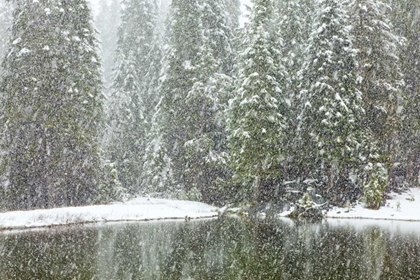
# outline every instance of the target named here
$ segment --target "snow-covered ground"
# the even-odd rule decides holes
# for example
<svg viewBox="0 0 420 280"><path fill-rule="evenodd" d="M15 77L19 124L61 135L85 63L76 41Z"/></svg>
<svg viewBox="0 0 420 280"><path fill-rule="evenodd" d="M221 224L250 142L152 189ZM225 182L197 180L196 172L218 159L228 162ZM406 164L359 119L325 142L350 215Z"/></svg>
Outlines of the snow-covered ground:
<svg viewBox="0 0 420 280"><path fill-rule="evenodd" d="M418 222L406 221L383 220L365 219L328 219L323 221L323 223L327 223L330 227L339 227L341 228L346 227L357 230L362 231L366 230L368 228L372 227L379 228L383 230L397 234L420 234L420 227Z"/></svg>
<svg viewBox="0 0 420 280"><path fill-rule="evenodd" d="M223 208L219 209L215 207L202 203L189 201L183 201L148 198L137 198L127 202L108 205L102 205L79 207L58 208L43 210L19 211L0 213L0 230L11 229L24 229L76 224L108 222L133 221L170 220L175 219L193 219L217 217L219 212L223 212ZM383 220L416 221L420 222L420 188L413 188L401 194L392 193L384 206L377 210L365 209L362 203L350 208L334 208L329 211L326 216L329 222L342 224L349 223L362 225L373 222L368 220ZM387 226L392 226L392 223L387 223ZM338 219L334 222L332 222L333 218ZM353 219L346 221L341 219ZM400 227L402 223L396 223ZM364 218L364 222L359 220Z"/></svg>
<svg viewBox="0 0 420 280"><path fill-rule="evenodd" d="M87 223L130 221L145 221L158 220L211 218L218 215L216 207L201 203L189 201L180 201L149 198L136 198L125 203L79 207L56 208L45 210L19 211L0 213L0 230L11 229L22 229L54 226Z"/></svg>
<svg viewBox="0 0 420 280"><path fill-rule="evenodd" d="M420 188L412 188L401 194L393 193L389 194L390 198L386 201L386 205L377 210L366 209L362 203L359 204L351 208L334 208L327 213L327 218L339 218L362 219L390 220L411 221L420 221Z"/></svg>

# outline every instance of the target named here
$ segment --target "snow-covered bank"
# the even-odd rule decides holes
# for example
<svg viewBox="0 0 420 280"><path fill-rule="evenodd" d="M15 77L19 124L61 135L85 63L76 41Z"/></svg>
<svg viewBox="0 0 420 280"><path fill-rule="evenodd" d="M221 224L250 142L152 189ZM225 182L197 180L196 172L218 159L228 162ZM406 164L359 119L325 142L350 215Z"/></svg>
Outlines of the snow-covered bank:
<svg viewBox="0 0 420 280"><path fill-rule="evenodd" d="M65 225L89 223L127 221L145 221L158 220L181 219L194 219L215 217L218 215L216 207L201 203L189 201L181 201L160 199L148 198L137 198L124 203L117 204L76 207L58 208L43 210L19 211L0 213L0 230L11 229L21 229Z"/></svg>
<svg viewBox="0 0 420 280"><path fill-rule="evenodd" d="M328 219L323 222L328 224L331 227L338 227L342 228L345 227L354 229L359 231L363 231L370 228L378 228L394 234L420 234L420 227L418 222L407 221L393 220L385 220L363 219Z"/></svg>
<svg viewBox="0 0 420 280"><path fill-rule="evenodd" d="M359 219L393 220L408 221L420 221L420 188L412 188L401 194L393 193L390 194L390 199L387 200L385 206L383 206L378 210L373 210L364 208L364 205L361 203L351 208L338 208L336 207L332 209L327 213L326 218L336 218Z"/></svg>
<svg viewBox="0 0 420 280"><path fill-rule="evenodd" d="M130 221L150 221L155 220L188 219L210 218L218 216L219 209L209 205L197 202L147 198L137 198L127 202L118 204L77 207L58 208L43 210L19 211L0 213L0 230L13 229L24 229L65 225L89 223ZM391 199L387 200L386 205L377 210L373 210L364 208L362 203L350 208L333 208L326 215L327 219L337 218L340 219L359 219L413 221L420 221L420 188L413 188L401 194L394 193L390 195Z"/></svg>

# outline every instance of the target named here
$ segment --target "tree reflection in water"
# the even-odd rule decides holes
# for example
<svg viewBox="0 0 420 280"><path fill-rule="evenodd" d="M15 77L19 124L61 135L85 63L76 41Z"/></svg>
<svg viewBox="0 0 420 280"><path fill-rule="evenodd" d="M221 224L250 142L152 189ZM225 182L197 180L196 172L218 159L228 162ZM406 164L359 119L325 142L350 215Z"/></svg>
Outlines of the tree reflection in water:
<svg viewBox="0 0 420 280"><path fill-rule="evenodd" d="M114 224L100 226L61 228L33 232L5 233L0 234L0 279L154 279L227 279L323 279L420 279L420 253L419 232L397 233L374 226L369 226L359 229L349 226L332 226L327 222L314 224L308 223L297 224L289 221L265 221L257 222L236 218L188 222L165 222Z"/></svg>

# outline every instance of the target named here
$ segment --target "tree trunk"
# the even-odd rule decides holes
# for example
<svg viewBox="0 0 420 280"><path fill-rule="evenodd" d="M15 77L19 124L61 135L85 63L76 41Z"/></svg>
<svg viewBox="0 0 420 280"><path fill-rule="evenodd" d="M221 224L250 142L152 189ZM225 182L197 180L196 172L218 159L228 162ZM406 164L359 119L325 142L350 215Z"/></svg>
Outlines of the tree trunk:
<svg viewBox="0 0 420 280"><path fill-rule="evenodd" d="M327 162L326 164L327 178L327 188L330 193L333 190L334 186L334 178L333 165L332 167L331 163Z"/></svg>
<svg viewBox="0 0 420 280"><path fill-rule="evenodd" d="M412 152L410 151L408 158L407 166L406 171L406 179L405 177L406 182L408 182L410 186L413 185L414 181L414 167L415 163L414 162L415 158Z"/></svg>
<svg viewBox="0 0 420 280"><path fill-rule="evenodd" d="M257 204L260 202L261 184L261 180L260 176L256 176L254 180L254 184L253 201L256 205Z"/></svg>
<svg viewBox="0 0 420 280"><path fill-rule="evenodd" d="M395 190L396 180L394 172L394 156L390 156L390 158L387 164L388 177L388 181L387 192L391 192L391 191Z"/></svg>
<svg viewBox="0 0 420 280"><path fill-rule="evenodd" d="M250 209L250 213L249 213L251 217L256 218L259 204L260 200L261 186L261 180L260 176L257 176L254 178L252 200Z"/></svg>
<svg viewBox="0 0 420 280"><path fill-rule="evenodd" d="M410 182L410 187L418 187L418 182L420 170L420 160L418 156L413 155L413 172L412 179Z"/></svg>

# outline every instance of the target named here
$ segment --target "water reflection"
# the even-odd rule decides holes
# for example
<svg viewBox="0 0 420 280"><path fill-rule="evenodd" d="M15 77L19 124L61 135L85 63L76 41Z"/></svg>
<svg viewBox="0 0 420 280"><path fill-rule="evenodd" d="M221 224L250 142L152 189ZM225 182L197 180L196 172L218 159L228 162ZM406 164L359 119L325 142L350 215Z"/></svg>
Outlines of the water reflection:
<svg viewBox="0 0 420 280"><path fill-rule="evenodd" d="M289 221L261 222L253 222L237 218L228 218L221 220L186 222L175 222L119 224L89 227L60 228L44 231L0 234L0 279L180 279L277 279L420 279L420 250L419 245L420 231L397 231L376 225L340 224L331 222L295 224Z"/></svg>

